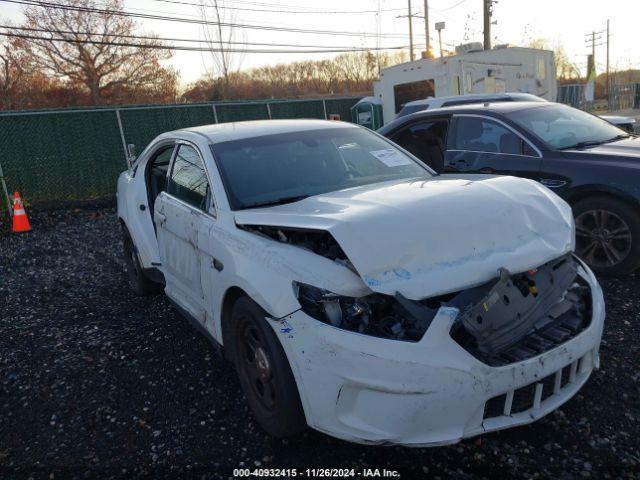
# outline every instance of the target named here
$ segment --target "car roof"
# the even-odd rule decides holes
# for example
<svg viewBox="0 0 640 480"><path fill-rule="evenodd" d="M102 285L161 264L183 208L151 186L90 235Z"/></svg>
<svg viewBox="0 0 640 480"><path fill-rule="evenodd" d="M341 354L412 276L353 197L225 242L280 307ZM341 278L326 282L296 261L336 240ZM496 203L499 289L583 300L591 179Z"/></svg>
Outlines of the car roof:
<svg viewBox="0 0 640 480"><path fill-rule="evenodd" d="M484 99L507 99L511 98L515 99L522 98L528 98L532 101L537 101L544 102L545 100L533 94L522 92L506 92L504 93L478 93L458 95L435 97L429 97L425 99L421 99L408 102L404 104L404 107L410 106L436 104L440 104L451 101L469 101L476 100L481 103Z"/></svg>
<svg viewBox="0 0 640 480"><path fill-rule="evenodd" d="M553 102L537 102L523 101L501 102L492 102L481 102L469 104L457 105L436 108L418 112L411 115L428 114L432 114L450 112L460 113L465 110L468 113L475 113L492 112L505 113L533 108L544 108L557 103Z"/></svg>
<svg viewBox="0 0 640 480"><path fill-rule="evenodd" d="M292 120L260 120L224 123L191 127L171 132L167 132L164 136L170 136L182 132L194 133L206 137L211 143L216 143L239 140L261 136L285 133L290 133L322 129L337 128L361 128L354 124L338 121L296 119Z"/></svg>

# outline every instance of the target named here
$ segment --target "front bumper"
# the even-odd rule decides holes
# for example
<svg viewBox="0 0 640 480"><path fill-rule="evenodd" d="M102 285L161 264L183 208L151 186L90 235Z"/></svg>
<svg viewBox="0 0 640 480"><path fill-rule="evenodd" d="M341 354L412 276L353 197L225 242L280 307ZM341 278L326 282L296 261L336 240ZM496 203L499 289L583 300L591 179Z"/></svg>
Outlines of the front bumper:
<svg viewBox="0 0 640 480"><path fill-rule="evenodd" d="M338 329L318 321L298 311L281 320L270 322L280 339L289 360L299 391L308 424L318 430L339 438L360 443L420 446L448 444L483 433L530 423L559 407L579 390L599 363L598 353L605 315L602 291L592 273L581 266L578 273L590 284L592 296L592 320L590 326L573 338L553 349L524 361L498 367L491 367L474 358L450 337L449 332L459 312L456 308L441 308L422 339L415 343L382 339Z"/></svg>

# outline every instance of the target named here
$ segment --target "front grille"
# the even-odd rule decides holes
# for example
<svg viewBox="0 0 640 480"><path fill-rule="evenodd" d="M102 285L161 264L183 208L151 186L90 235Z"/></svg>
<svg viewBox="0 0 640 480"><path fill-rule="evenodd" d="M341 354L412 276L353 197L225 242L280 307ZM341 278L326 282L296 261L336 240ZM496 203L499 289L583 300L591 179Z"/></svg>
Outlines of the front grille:
<svg viewBox="0 0 640 480"><path fill-rule="evenodd" d="M495 356L482 355L478 353L477 357L492 366L500 366L523 361L550 350L560 345L573 338L585 329L590 325L591 315L584 315L582 319L574 311L569 311L564 314L553 323L543 330L538 331L526 337L515 345L503 352Z"/></svg>
<svg viewBox="0 0 640 480"><path fill-rule="evenodd" d="M586 357L583 357L570 364L539 381L526 385L491 398L485 403L484 416L484 420L502 416L508 416L534 409L538 409L542 403L554 395L558 394L571 383L575 382L580 362Z"/></svg>

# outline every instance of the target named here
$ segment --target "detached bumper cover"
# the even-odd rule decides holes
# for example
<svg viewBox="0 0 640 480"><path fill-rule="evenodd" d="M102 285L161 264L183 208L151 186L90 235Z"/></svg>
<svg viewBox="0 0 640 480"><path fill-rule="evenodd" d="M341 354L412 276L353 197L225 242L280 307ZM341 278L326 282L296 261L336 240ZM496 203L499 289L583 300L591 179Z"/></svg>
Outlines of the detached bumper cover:
<svg viewBox="0 0 640 480"><path fill-rule="evenodd" d="M460 311L454 308L441 308L423 338L416 343L380 339L338 329L313 319L300 310L279 321L270 322L281 341L292 367L308 422L311 427L342 439L363 443L421 446L454 443L462 439L483 433L529 423L554 410L573 396L582 386L599 363L598 353L605 315L602 292L592 273L581 267L578 272L590 285L592 297L592 320L590 326L572 339L551 350L527 360L499 367L491 367L474 358L451 338L450 330Z"/></svg>

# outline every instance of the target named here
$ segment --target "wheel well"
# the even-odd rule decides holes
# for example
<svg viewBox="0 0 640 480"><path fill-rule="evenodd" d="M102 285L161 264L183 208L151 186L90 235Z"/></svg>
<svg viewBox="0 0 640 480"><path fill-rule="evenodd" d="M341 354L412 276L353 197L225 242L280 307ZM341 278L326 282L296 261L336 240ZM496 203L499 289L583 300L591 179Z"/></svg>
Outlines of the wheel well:
<svg viewBox="0 0 640 480"><path fill-rule="evenodd" d="M246 292L240 288L235 286L229 288L225 294L222 304L221 317L222 343L224 347L224 357L228 360L232 360L232 343L226 341L230 339L231 325L231 315L233 306L238 299L243 296L248 296Z"/></svg>
<svg viewBox="0 0 640 480"><path fill-rule="evenodd" d="M587 198L596 197L603 197L623 202L631 207L637 208L640 204L640 202L634 200L630 198L623 194L620 194L607 191L597 190L585 190L587 191L582 191L570 196L570 197L565 200L573 207L578 202Z"/></svg>

